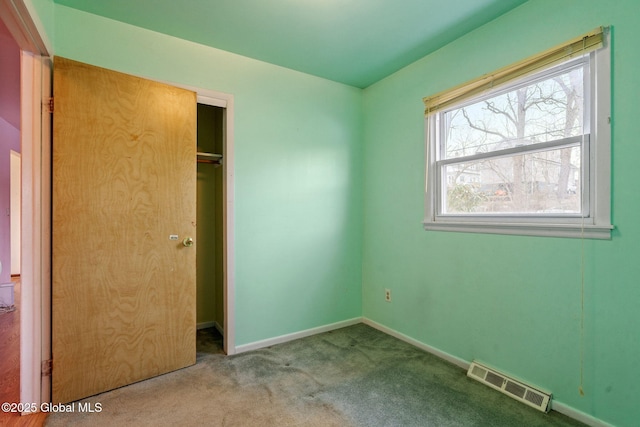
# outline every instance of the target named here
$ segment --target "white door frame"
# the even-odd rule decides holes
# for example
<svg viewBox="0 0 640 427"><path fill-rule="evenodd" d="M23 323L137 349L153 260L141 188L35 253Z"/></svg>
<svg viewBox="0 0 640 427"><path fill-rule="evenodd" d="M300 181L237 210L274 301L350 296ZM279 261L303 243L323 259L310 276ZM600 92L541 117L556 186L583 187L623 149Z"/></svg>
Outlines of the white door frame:
<svg viewBox="0 0 640 427"><path fill-rule="evenodd" d="M51 290L51 228L50 119L50 114L44 107L43 99L50 89L50 59L22 51L21 59L21 72L22 80L21 97L22 101L21 110L22 192L22 243L20 337L20 369L21 403L41 403L50 401L50 376L42 376L43 361L50 360Z"/></svg>

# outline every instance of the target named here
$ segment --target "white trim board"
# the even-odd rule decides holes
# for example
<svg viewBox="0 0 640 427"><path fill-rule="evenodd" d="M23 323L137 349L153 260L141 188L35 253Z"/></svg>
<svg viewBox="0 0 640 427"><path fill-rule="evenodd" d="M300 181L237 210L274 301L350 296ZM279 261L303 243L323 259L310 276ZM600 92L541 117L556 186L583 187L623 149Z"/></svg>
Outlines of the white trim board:
<svg viewBox="0 0 640 427"><path fill-rule="evenodd" d="M362 318L359 317L330 324L301 331L272 338L241 345L236 347L236 354L242 353L267 347L322 333L361 323L362 323Z"/></svg>
<svg viewBox="0 0 640 427"><path fill-rule="evenodd" d="M470 362L454 356L412 338L367 318L363 318L361 322L380 331L432 354L440 358L450 362L458 366L466 371L469 368ZM552 410L556 411L571 418L593 427L613 427L612 425L580 411L561 402L552 399L550 404Z"/></svg>
<svg viewBox="0 0 640 427"><path fill-rule="evenodd" d="M212 327L216 327L217 323L214 321L207 321L209 322L205 322L197 323L196 328L198 330L210 328Z"/></svg>
<svg viewBox="0 0 640 427"><path fill-rule="evenodd" d="M565 404L552 399L550 403L551 409L557 412L567 416L571 418L581 422L589 426L596 427L614 427L613 425L580 411Z"/></svg>
<svg viewBox="0 0 640 427"><path fill-rule="evenodd" d="M436 348L423 343L408 336L387 327L372 320L367 318L363 318L362 323L363 323L400 340L408 343L427 352L467 370L470 364L468 361L456 357L440 350Z"/></svg>
<svg viewBox="0 0 640 427"><path fill-rule="evenodd" d="M51 249L49 244L51 235L50 222L50 144L50 114L42 112L42 101L50 89L50 68L48 59L22 51L21 57L21 115L22 199L21 295L20 332L20 401L38 404L50 401L50 376L41 376L42 361L50 359L50 271Z"/></svg>
<svg viewBox="0 0 640 427"><path fill-rule="evenodd" d="M224 339L224 330L222 326L217 322L214 322L214 325L213 325L223 337Z"/></svg>

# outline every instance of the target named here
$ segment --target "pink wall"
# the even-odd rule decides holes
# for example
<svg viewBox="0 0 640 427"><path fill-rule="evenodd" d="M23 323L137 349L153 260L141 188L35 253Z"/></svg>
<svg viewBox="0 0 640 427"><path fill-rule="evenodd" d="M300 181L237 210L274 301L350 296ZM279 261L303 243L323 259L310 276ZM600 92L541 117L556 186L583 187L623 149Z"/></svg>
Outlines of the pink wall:
<svg viewBox="0 0 640 427"><path fill-rule="evenodd" d="M11 257L10 236L10 219L9 215L10 201L10 150L20 152L20 50L0 20L0 262L2 262L2 271L0 275L0 283L10 282Z"/></svg>
<svg viewBox="0 0 640 427"><path fill-rule="evenodd" d="M0 116L17 129L20 129L20 53L19 48L1 20L0 21Z"/></svg>

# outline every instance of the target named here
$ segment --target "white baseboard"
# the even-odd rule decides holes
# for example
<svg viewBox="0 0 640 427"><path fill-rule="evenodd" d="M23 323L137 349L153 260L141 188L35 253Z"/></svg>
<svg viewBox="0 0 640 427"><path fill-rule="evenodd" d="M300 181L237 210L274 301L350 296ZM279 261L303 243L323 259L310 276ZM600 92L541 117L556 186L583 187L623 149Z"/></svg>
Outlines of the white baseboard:
<svg viewBox="0 0 640 427"><path fill-rule="evenodd" d="M197 323L196 328L197 330L210 328L212 327L216 327L217 322L213 321L207 321L209 322L205 322Z"/></svg>
<svg viewBox="0 0 640 427"><path fill-rule="evenodd" d="M214 322L214 326L223 337L224 337L224 330L222 326L217 322Z"/></svg>
<svg viewBox="0 0 640 427"><path fill-rule="evenodd" d="M552 400L551 403L551 409L569 417L585 424L592 427L615 427L611 424L607 423L603 421L560 402Z"/></svg>
<svg viewBox="0 0 640 427"><path fill-rule="evenodd" d="M284 335L247 344L236 346L236 354L250 351L270 346L287 342L321 333L330 331L357 324L363 322L361 317L351 319L322 326Z"/></svg>
<svg viewBox="0 0 640 427"><path fill-rule="evenodd" d="M387 327L367 318L363 318L363 323L394 337L406 342L414 346L452 363L466 370L470 367L470 362L456 357L440 350L436 348L423 343L408 336Z"/></svg>
<svg viewBox="0 0 640 427"><path fill-rule="evenodd" d="M211 321L207 322L202 322L197 324L196 327L197 330L211 328L213 327L217 329L220 334L224 337L224 330L220 324L218 322L214 321Z"/></svg>
<svg viewBox="0 0 640 427"><path fill-rule="evenodd" d="M362 322L389 335L406 342L418 348L422 349L456 365L467 371L471 362L456 357L431 346L425 344L367 318L363 318ZM592 427L614 427L614 426L560 402L555 400L551 400L551 409Z"/></svg>

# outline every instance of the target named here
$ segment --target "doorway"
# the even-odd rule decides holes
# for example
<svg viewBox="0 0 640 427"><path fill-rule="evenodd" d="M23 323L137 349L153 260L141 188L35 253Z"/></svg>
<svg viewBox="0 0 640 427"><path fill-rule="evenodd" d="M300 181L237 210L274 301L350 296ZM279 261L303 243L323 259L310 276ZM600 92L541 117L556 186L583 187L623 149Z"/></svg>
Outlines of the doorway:
<svg viewBox="0 0 640 427"><path fill-rule="evenodd" d="M224 299L223 224L223 185L224 177L222 171L224 139L224 108L217 106L197 103L197 227L196 240L197 244L196 261L196 299L197 303L196 312L199 348L211 348L212 343L217 343L221 352L224 333Z"/></svg>
<svg viewBox="0 0 640 427"><path fill-rule="evenodd" d="M51 94L51 61L48 57L48 40L40 38L41 28L34 24L22 0L0 3L0 18L10 29L21 49L22 89L24 97L21 110L22 124L21 146L23 187L22 214L22 254L21 281L30 285L23 290L22 299L25 304L21 314L21 321L27 320L21 332L21 402L50 402L50 376L43 370L51 356L50 313L51 306L50 281L46 272L50 271L50 241L51 237L50 218L50 145L51 115L41 107L47 103ZM224 286L223 293L225 338L224 350L227 355L235 354L235 288L234 203L234 99L232 95L206 89L187 87L197 93L198 102L224 108L224 151L225 161L221 167L224 176L223 189L223 240Z"/></svg>
<svg viewBox="0 0 640 427"><path fill-rule="evenodd" d="M0 340L2 347L2 356L0 360L0 402L20 402L20 368L19 364L20 346L21 285L15 269L16 257L15 249L16 227L19 223L15 208L20 199L19 172L16 168L21 149L20 114L20 49L4 23L0 19ZM0 413L0 424L4 425L16 419L11 413Z"/></svg>
<svg viewBox="0 0 640 427"><path fill-rule="evenodd" d="M50 184L48 176L48 145L41 142L49 140L49 116L42 107L44 99L49 97L50 81L49 77L50 63L47 57L47 47L22 0L0 3L0 50L2 54L0 88L2 111L3 143L8 143L18 156L12 154L10 159L6 144L1 144L2 172L6 172L8 185L12 163L14 172L19 162L20 174L19 194L13 201L7 220L11 217L11 221L3 224L6 237L1 240L7 245L5 255L11 254L12 262L6 261L4 274L14 275L16 309L11 314L14 318L14 339L4 341L7 345L4 360L15 374L5 375L3 385L16 385L11 390L18 393L3 401L39 402L48 400L48 377L41 375L42 361L48 359L48 340L42 332L48 330L47 277L49 253L48 244L50 237L44 236L48 229L48 212L49 202L47 189ZM35 426L38 420L44 420L44 413L42 417L31 418ZM20 213L15 210L16 199L19 199ZM16 236L15 226L19 228L20 238ZM14 241L14 251L10 249L10 240ZM18 416L21 414L0 414L6 416ZM12 180L15 185L17 180L14 175ZM20 226L13 222L20 219ZM10 192L6 190L7 202ZM13 253L18 245L18 254ZM14 364L19 360L19 366Z"/></svg>
<svg viewBox="0 0 640 427"><path fill-rule="evenodd" d="M212 336L223 337L223 352L228 355L235 354L235 264L234 221L234 96L229 94L190 86L176 85L197 93L197 119L198 125L197 150L200 154L197 170L197 231L198 245L196 253L197 308L196 312L197 328L205 338L205 344L210 344Z"/></svg>

